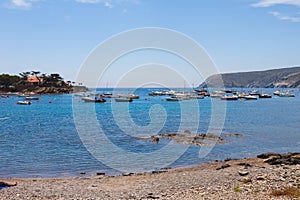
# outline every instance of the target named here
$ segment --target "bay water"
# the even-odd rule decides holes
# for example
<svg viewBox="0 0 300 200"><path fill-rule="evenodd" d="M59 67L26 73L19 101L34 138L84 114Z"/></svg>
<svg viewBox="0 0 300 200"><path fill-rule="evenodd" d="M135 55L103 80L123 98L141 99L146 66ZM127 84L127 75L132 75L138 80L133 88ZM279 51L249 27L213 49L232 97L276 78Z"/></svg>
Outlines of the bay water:
<svg viewBox="0 0 300 200"><path fill-rule="evenodd" d="M94 157L86 147L79 134L74 119L74 103L84 110L88 103L82 102L79 97L69 94L62 95L40 95L38 101L33 101L32 106L17 105L16 102L24 99L15 95L0 99L0 177L61 177L93 175L97 172L104 172L108 174L117 174L122 172L112 168ZM188 146L185 153L168 166L175 167L189 166L229 158L255 157L257 154L272 151L283 153L288 152L300 152L300 94L299 89L293 89L296 97L286 98L274 96L270 99L259 99L255 101L246 100L240 101L226 101L226 116L221 136L225 138L224 144L218 144L214 146L207 156L199 158L200 146ZM181 130L182 112L180 102L170 102L165 100L166 96L149 97L148 92L163 89L143 88L135 90L126 88L127 89L114 89L114 93L128 94L133 92L141 97L128 104L129 120L128 115L124 114L125 122L121 125L125 127L128 120L136 126L136 130L129 128L126 133L115 120L117 112L120 121L122 109L117 106L123 103L117 103L112 99L107 99L106 103L94 104L95 114L100 127L112 143L125 151L137 153L148 153L154 152L165 147L171 141L161 140L158 144L135 138L134 134L138 132L139 127L149 127L143 130L143 135L148 136L160 133L178 133L189 130L188 126ZM212 101L210 97L196 100L198 108L188 107L188 121L197 125L196 133L207 133L212 117ZM277 89L257 89L266 93L272 93ZM104 156L113 157L114 152L107 149ZM231 133L241 134L241 137L224 137ZM122 160L112 159L115 165L122 164ZM106 87L105 89L98 89L99 93L113 90ZM150 125L156 121L160 126ZM160 112L154 112L157 107ZM197 112L197 118L192 116ZM184 104L189 105L187 99ZM155 116L151 116L152 111ZM129 129L132 133L127 133Z"/></svg>

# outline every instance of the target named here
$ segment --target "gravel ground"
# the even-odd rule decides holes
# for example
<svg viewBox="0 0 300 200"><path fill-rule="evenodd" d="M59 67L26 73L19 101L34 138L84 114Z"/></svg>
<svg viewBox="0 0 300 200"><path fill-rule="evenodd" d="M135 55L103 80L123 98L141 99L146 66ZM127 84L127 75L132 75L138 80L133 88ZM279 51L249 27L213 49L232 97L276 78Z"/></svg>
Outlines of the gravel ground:
<svg viewBox="0 0 300 200"><path fill-rule="evenodd" d="M300 187L300 165L270 165L257 158L234 160L218 162L191 167L171 169L166 172L156 173L135 174L128 176L116 176L112 177L102 176L96 176L85 178L42 178L2 179L0 181L12 183L18 182L17 186L12 187L0 190L0 199L92 199L170 199L254 199L300 199L298 195ZM295 196L289 196L287 195L275 196L270 193L275 190L279 190L283 191L284 188L296 188Z"/></svg>

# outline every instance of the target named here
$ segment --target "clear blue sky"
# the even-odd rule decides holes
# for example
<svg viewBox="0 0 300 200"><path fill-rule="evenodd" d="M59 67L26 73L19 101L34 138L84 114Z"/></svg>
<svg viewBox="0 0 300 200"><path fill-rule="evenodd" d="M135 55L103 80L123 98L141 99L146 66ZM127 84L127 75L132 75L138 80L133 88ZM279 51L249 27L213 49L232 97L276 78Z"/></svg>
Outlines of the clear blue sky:
<svg viewBox="0 0 300 200"><path fill-rule="evenodd" d="M1 28L0 39L0 73L8 73L17 74L22 71L31 70L38 70L46 73L59 72L67 80L74 80L80 66L91 50L107 38L118 33L129 29L145 27L159 27L171 29L184 33L194 39L205 48L216 64L220 72L249 71L300 65L300 0L189 0L185 1L173 0L55 0L2 0L0 4L0 24Z"/></svg>

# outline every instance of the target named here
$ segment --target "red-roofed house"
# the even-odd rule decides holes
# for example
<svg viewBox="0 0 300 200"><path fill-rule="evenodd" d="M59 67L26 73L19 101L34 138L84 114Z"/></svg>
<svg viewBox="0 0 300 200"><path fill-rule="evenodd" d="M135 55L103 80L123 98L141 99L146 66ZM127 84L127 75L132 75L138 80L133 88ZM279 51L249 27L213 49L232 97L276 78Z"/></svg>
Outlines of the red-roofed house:
<svg viewBox="0 0 300 200"><path fill-rule="evenodd" d="M33 85L36 84L38 85L42 83L43 82L43 78L35 76L28 76L27 78L27 82Z"/></svg>

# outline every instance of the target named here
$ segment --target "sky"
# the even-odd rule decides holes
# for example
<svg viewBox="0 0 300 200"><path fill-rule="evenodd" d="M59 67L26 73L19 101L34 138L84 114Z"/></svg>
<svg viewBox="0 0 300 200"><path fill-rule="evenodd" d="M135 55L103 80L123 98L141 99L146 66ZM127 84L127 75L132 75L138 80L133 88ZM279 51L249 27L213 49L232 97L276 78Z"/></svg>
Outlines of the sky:
<svg viewBox="0 0 300 200"><path fill-rule="evenodd" d="M82 65L92 51L102 42L115 35L128 30L146 27L158 27L177 31L191 38L203 47L215 64L218 71L222 73L231 72L262 70L285 67L300 66L300 0L180 0L78 0L1 0L0 5L0 73L18 74L23 71L37 70L47 74L54 73L59 73L67 80L75 80ZM103 86L108 84L113 85L120 79L122 68L125 64L129 71L132 64L128 59L132 60L153 57L155 61L165 65L167 60L173 57L164 53L157 60L157 52L148 52L137 53L136 57L130 57L112 68L99 84ZM199 84L201 82L196 76L192 77L192 70L186 70L186 63L178 61L166 63L172 65L180 74L186 71L185 77L191 75L191 83ZM175 86L182 85L183 80L174 75L175 78L166 83ZM123 86L132 86L136 84L128 79ZM141 78L151 76L147 73L140 73ZM156 77L157 71L151 75ZM144 64L149 64L149 59ZM137 64L143 65L143 61ZM120 74L117 78L115 74Z"/></svg>

